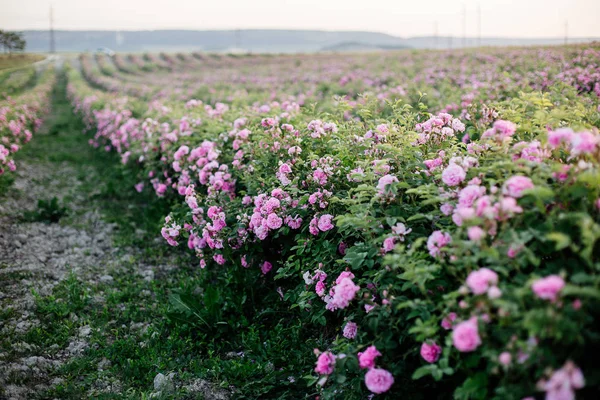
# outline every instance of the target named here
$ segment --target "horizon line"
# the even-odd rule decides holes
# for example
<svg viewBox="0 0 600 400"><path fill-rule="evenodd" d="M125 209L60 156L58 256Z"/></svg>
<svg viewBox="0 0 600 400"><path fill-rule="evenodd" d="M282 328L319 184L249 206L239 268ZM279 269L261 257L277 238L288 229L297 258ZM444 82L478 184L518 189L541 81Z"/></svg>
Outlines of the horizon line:
<svg viewBox="0 0 600 400"><path fill-rule="evenodd" d="M563 40L565 36L483 36L439 35L423 35L401 36L380 31L358 30L338 30L316 29L304 29L298 28L294 29L278 28L227 28L209 29L187 28L162 28L140 29L83 29L55 28L53 32L136 32L176 31L203 32L225 32L248 31L279 31L302 32L319 32L342 33L369 33L385 35L396 38L404 39L419 38L450 38L481 39L559 39ZM48 32L48 29L32 28L34 29L11 29L6 31L19 32ZM591 36L570 36L569 39L600 39L600 36L589 35Z"/></svg>

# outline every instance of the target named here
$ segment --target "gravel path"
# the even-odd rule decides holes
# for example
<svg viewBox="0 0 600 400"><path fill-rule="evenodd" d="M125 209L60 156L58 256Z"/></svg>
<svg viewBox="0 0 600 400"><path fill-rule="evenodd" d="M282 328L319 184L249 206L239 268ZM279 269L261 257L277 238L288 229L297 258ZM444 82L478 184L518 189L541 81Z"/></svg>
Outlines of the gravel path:
<svg viewBox="0 0 600 400"><path fill-rule="evenodd" d="M185 277L175 254L167 251L158 232L138 246L135 241L123 242L123 229L128 220L122 216L132 204L112 198L107 189L116 184L124 190L133 190L133 183L115 182L109 172L119 168L109 159L100 157L87 143L65 97L64 91L55 93L55 108L46 125L17 155L17 171L11 176L14 180L0 195L0 400L43 399L51 398L72 399L105 397L110 398L130 397L132 388L146 398L208 399L227 400L232 390L224 390L186 371L186 365L159 368L160 355L149 353L135 365L151 365L146 375L135 379L123 375L117 365L130 360L120 351L132 353L162 334L160 322L165 316L165 298ZM41 209L37 201L53 199L69 210L58 222L36 221ZM107 222L109 207L118 213L119 224ZM117 340L125 346L114 352L112 346ZM136 228L132 235L146 235L144 230ZM177 337L168 337L171 341L185 342ZM173 352L166 357L180 357Z"/></svg>
<svg viewBox="0 0 600 400"><path fill-rule="evenodd" d="M115 225L105 223L100 216L100 212L78 190L82 182L75 177L75 171L67 164L60 165L20 161L13 185L0 203L0 307L4 316L0 333L5 338L27 339L27 333L39 327L40 323L35 316L35 295L48 296L56 285L72 273L82 280L93 281L108 279L102 272L111 261L117 249L112 247L112 233ZM9 399L27 399L49 388L53 383L49 376L50 372L80 354L87 346L85 329L80 331L78 337L72 337L65 349L44 348L21 341L13 343L9 351L0 354L0 387L4 387L4 396ZM61 203L66 196L70 197L69 208L78 215L76 225L38 222L24 222L22 218L26 210L31 211L36 209L38 199L58 198Z"/></svg>

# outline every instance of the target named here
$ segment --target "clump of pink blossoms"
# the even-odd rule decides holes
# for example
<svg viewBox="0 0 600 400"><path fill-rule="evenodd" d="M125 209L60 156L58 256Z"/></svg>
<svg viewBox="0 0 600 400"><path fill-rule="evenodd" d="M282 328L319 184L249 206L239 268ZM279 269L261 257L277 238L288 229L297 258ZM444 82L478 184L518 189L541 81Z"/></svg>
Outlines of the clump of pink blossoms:
<svg viewBox="0 0 600 400"><path fill-rule="evenodd" d="M490 289L495 286L498 282L498 275L493 271L487 268L482 268L476 271L472 271L468 276L466 280L466 284L471 290L474 294L479 295L485 293Z"/></svg>
<svg viewBox="0 0 600 400"><path fill-rule="evenodd" d="M394 379L392 374L388 371L384 369L376 368L372 368L366 373L365 378L365 384L370 392L378 394L383 393L389 390L394 383Z"/></svg>
<svg viewBox="0 0 600 400"><path fill-rule="evenodd" d="M583 388L585 385L585 380L582 371L571 361L567 361L561 369L554 371L548 380L542 379L537 384L538 389L546 392L546 400L575 400L575 390Z"/></svg>
<svg viewBox="0 0 600 400"><path fill-rule="evenodd" d="M431 256L434 257L438 257L442 253L441 249L451 243L452 239L448 232L442 232L438 230L433 232L429 237L427 241L427 247Z"/></svg>
<svg viewBox="0 0 600 400"><path fill-rule="evenodd" d="M481 345L481 339L479 335L477 321L475 320L468 320L460 323L455 326L452 334L453 346L462 352L471 352Z"/></svg>
<svg viewBox="0 0 600 400"><path fill-rule="evenodd" d="M451 187L459 185L466 177L466 171L460 166L456 164L451 164L443 170L442 175L442 181L447 185Z"/></svg>
<svg viewBox="0 0 600 400"><path fill-rule="evenodd" d="M517 175L510 178L506 181L503 187L503 194L516 198L520 198L522 196L522 192L526 190L535 187L531 179L527 177Z"/></svg>
<svg viewBox="0 0 600 400"><path fill-rule="evenodd" d="M271 271L272 267L272 265L270 262L266 261L262 264L261 269L262 274L266 275L267 273Z"/></svg>
<svg viewBox="0 0 600 400"><path fill-rule="evenodd" d="M318 357L315 369L314 370L318 373L322 375L329 375L334 372L335 362L335 356L331 352L327 351L320 354Z"/></svg>
<svg viewBox="0 0 600 400"><path fill-rule="evenodd" d="M398 181L397 177L388 174L380 178L377 185L378 193L381 196L385 195L386 191L386 187L392 184L393 183L397 183Z"/></svg>
<svg viewBox="0 0 600 400"><path fill-rule="evenodd" d="M325 232L330 230L334 228L332 221L333 220L333 216L329 214L324 214L319 217L315 216L309 223L309 232L313 235L317 235L321 232Z"/></svg>
<svg viewBox="0 0 600 400"><path fill-rule="evenodd" d="M532 289L535 294L538 298L553 301L555 301L558 295L565 285L563 278L557 275L550 275L550 276L536 280L532 285Z"/></svg>
<svg viewBox="0 0 600 400"><path fill-rule="evenodd" d="M354 298L356 294L361 288L352 281L353 274L343 271L336 281L336 285L332 289L332 294L327 305L327 309L332 310L346 308ZM352 277L348 276L349 273Z"/></svg>
<svg viewBox="0 0 600 400"><path fill-rule="evenodd" d="M420 351L420 355L421 355L423 359L429 363L433 363L438 360L442 351L442 348L434 342L430 343L424 342L421 347Z"/></svg>
<svg viewBox="0 0 600 400"><path fill-rule="evenodd" d="M510 139L516 131L516 125L510 121L502 120L498 120L494 122L494 123L492 128L484 132L481 136L482 140L489 139L494 140L501 143L506 141L510 141Z"/></svg>
<svg viewBox="0 0 600 400"><path fill-rule="evenodd" d="M370 346L363 352L358 352L357 357L358 355L359 365L361 369L373 368L375 365L375 358L382 355L376 348L375 346Z"/></svg>
<svg viewBox="0 0 600 400"><path fill-rule="evenodd" d="M347 322L343 329L343 336L348 339L353 339L356 337L357 331L357 324L353 322Z"/></svg>

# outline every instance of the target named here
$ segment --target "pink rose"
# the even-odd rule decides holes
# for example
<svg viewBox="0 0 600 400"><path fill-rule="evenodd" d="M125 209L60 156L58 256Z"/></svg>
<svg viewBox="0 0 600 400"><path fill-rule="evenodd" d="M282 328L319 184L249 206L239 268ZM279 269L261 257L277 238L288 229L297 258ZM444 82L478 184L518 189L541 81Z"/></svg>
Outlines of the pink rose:
<svg viewBox="0 0 600 400"><path fill-rule="evenodd" d="M272 214L269 214L266 220L267 222L267 226L271 229L277 229L281 227L283 222L282 218L281 218L274 213L270 213Z"/></svg>
<svg viewBox="0 0 600 400"><path fill-rule="evenodd" d="M582 154L586 154L593 153L596 149L597 145L600 141L600 137L589 132L580 132L582 133L577 133L571 136L571 154L575 156Z"/></svg>
<svg viewBox="0 0 600 400"><path fill-rule="evenodd" d="M468 276L466 280L466 283L473 293L479 295L487 292L489 288L496 285L498 281L498 275L493 271L487 268L482 268L476 271L472 271Z"/></svg>
<svg viewBox="0 0 600 400"><path fill-rule="evenodd" d="M376 348L375 346L370 346L363 352L359 352L358 355L359 365L361 369L372 368L375 366L375 358L382 355Z"/></svg>
<svg viewBox="0 0 600 400"><path fill-rule="evenodd" d="M563 278L557 275L550 275L550 276L536 280L532 285L532 289L538 298L553 301L555 301L559 292L562 290L565 285Z"/></svg>
<svg viewBox="0 0 600 400"><path fill-rule="evenodd" d="M330 352L324 352L319 355L314 371L322 375L329 375L334 372L335 362L335 356Z"/></svg>
<svg viewBox="0 0 600 400"><path fill-rule="evenodd" d="M332 298L330 303L332 311L337 308L341 309L346 308L349 304L354 298L356 293L360 290L360 287L353 282L351 278L346 278L341 279L341 280L333 289L333 293Z"/></svg>
<svg viewBox="0 0 600 400"><path fill-rule="evenodd" d="M428 363L432 363L436 362L439 358L442 351L442 348L434 342L430 343L424 342L421 347L420 354L424 360L428 362Z"/></svg>
<svg viewBox="0 0 600 400"><path fill-rule="evenodd" d="M466 173L464 169L460 166L455 164L451 164L443 170L442 175L442 181L447 185L452 187L460 184L466 177Z"/></svg>
<svg viewBox="0 0 600 400"><path fill-rule="evenodd" d="M389 371L383 369L377 368L372 368L366 373L365 378L365 383L369 391L378 394L383 393L389 390L394 383L394 379L392 375Z"/></svg>
<svg viewBox="0 0 600 400"><path fill-rule="evenodd" d="M346 278L353 279L355 276L352 272L348 271L342 271L338 277L337 277L335 282L339 285L345 277Z"/></svg>
<svg viewBox="0 0 600 400"><path fill-rule="evenodd" d="M509 121L503 120L498 120L494 122L493 127L496 131L498 133L503 137L507 137L511 136L515 133L516 129L516 125L513 123Z"/></svg>
<svg viewBox="0 0 600 400"><path fill-rule="evenodd" d="M318 229L324 232L330 230L334 228L334 226L332 223L333 216L329 214L325 214L320 217L318 221Z"/></svg>
<svg viewBox="0 0 600 400"><path fill-rule="evenodd" d="M453 344L459 351L464 352L469 352L474 351L477 347L481 345L481 340L478 331L478 326L476 321L468 320L460 323L456 325L453 331L452 336Z"/></svg>
<svg viewBox="0 0 600 400"><path fill-rule="evenodd" d="M561 144L566 142L570 142L571 138L574 133L572 129L566 128L558 129L556 131L552 131L548 132L548 144L553 148L558 148Z"/></svg>
<svg viewBox="0 0 600 400"><path fill-rule="evenodd" d="M266 261L265 261L261 267L261 272L265 275L272 269L272 265L270 262Z"/></svg>
<svg viewBox="0 0 600 400"><path fill-rule="evenodd" d="M389 237L385 239L383 243L383 248L382 248L385 253L389 252L393 250L395 246L395 237Z"/></svg>
<svg viewBox="0 0 600 400"><path fill-rule="evenodd" d="M500 354L498 359L499 363L505 366L506 366L510 365L512 358L510 353L508 352L504 352Z"/></svg>
<svg viewBox="0 0 600 400"><path fill-rule="evenodd" d="M441 249L451 243L452 239L450 235L446 232L442 232L438 230L433 232L429 237L427 241L427 247L431 256L436 257L441 254Z"/></svg>
<svg viewBox="0 0 600 400"><path fill-rule="evenodd" d="M470 240L475 242L479 242L481 239L485 237L485 231L480 227L476 226L472 226L467 229L467 233Z"/></svg>
<svg viewBox="0 0 600 400"><path fill-rule="evenodd" d="M385 194L386 186L390 185L390 184L398 182L398 179L393 175L389 175L389 174L380 178L378 182L377 188L380 195L381 195Z"/></svg>
<svg viewBox="0 0 600 400"><path fill-rule="evenodd" d="M442 320L441 325L445 330L448 330L452 328L453 323L456 319L457 318L457 314L453 312L451 312Z"/></svg>
<svg viewBox="0 0 600 400"><path fill-rule="evenodd" d="M521 197L524 190L530 189L534 187L534 185L531 179L527 177L517 175L510 178L505 182L503 189L503 193L506 195L517 198Z"/></svg>
<svg viewBox="0 0 600 400"><path fill-rule="evenodd" d="M279 173L284 174L288 174L292 172L292 170L290 166L286 163L283 163L279 168Z"/></svg>
<svg viewBox="0 0 600 400"><path fill-rule="evenodd" d="M348 322L344 327L343 332L343 336L348 339L353 339L356 337L357 331L357 324L353 322Z"/></svg>

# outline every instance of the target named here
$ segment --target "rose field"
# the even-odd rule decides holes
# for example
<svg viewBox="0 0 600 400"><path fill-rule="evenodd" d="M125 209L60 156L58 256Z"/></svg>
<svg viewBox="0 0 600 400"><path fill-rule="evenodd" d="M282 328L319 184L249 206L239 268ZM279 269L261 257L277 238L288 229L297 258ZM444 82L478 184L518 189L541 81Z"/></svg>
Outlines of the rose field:
<svg viewBox="0 0 600 400"><path fill-rule="evenodd" d="M0 398L321 399L600 399L600 191L600 45L571 46L305 55L177 53L85 54L0 73Z"/></svg>

